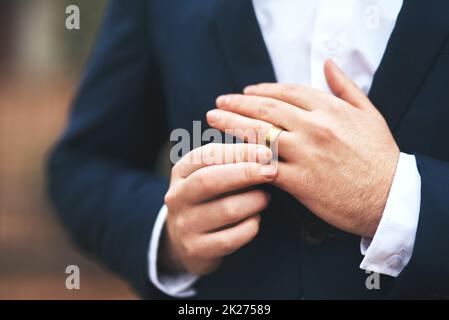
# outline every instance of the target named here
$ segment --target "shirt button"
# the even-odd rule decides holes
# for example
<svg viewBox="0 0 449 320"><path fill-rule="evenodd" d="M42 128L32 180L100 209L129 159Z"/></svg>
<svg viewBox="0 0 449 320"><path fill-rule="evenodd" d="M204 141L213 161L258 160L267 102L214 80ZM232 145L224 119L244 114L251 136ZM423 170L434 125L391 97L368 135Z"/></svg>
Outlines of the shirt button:
<svg viewBox="0 0 449 320"><path fill-rule="evenodd" d="M403 258L399 255L395 255L391 257L389 263L391 268L396 269L398 269L402 267L403 265Z"/></svg>
<svg viewBox="0 0 449 320"><path fill-rule="evenodd" d="M328 52L330 54L334 54L337 52L341 45L340 41L336 39L330 39L324 42L324 46Z"/></svg>
<svg viewBox="0 0 449 320"><path fill-rule="evenodd" d="M311 246L319 246L323 244L326 240L327 239L327 235L326 231L323 226L320 225L316 223L310 222L305 222L301 227L301 237L304 243Z"/></svg>
<svg viewBox="0 0 449 320"><path fill-rule="evenodd" d="M272 18L270 12L267 10L261 10L259 14L259 22L262 28L263 27L265 29L270 27L272 23Z"/></svg>

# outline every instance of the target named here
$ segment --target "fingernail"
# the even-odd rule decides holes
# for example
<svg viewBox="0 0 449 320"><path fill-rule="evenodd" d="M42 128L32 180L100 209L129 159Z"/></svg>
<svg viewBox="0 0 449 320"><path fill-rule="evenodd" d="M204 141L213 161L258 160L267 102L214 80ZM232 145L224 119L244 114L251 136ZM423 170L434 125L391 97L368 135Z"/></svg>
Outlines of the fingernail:
<svg viewBox="0 0 449 320"><path fill-rule="evenodd" d="M261 175L264 176L268 178L272 178L272 177L276 176L277 172L277 167L273 165L265 165L261 167L260 172Z"/></svg>
<svg viewBox="0 0 449 320"><path fill-rule="evenodd" d="M338 65L337 65L333 59L330 58L326 61L328 61L331 66L332 64L332 66L337 72L342 73L342 71Z"/></svg>
<svg viewBox="0 0 449 320"><path fill-rule="evenodd" d="M219 111L217 110L212 110L207 113L207 118L209 122L216 122L220 120L220 116L221 116Z"/></svg>
<svg viewBox="0 0 449 320"><path fill-rule="evenodd" d="M243 92L244 92L244 94L248 93L249 92L256 87L254 85L250 85L246 87Z"/></svg>
<svg viewBox="0 0 449 320"><path fill-rule="evenodd" d="M262 164L268 163L272 158L272 151L269 149L265 147L259 147L257 150L257 162L258 162Z"/></svg>
<svg viewBox="0 0 449 320"><path fill-rule="evenodd" d="M229 95L221 95L223 96L219 96L216 101L217 106L220 105L225 105L229 104L230 100L231 99Z"/></svg>

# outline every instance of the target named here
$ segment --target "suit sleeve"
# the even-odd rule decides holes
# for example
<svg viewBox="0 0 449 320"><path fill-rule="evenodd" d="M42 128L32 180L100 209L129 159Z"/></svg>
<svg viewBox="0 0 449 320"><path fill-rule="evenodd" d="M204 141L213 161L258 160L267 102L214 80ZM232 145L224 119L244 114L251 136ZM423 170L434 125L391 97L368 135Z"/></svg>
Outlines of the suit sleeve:
<svg viewBox="0 0 449 320"><path fill-rule="evenodd" d="M112 0L109 6L93 53L74 103L66 132L51 154L48 167L50 196L59 215L76 243L83 249L126 280L142 296L148 298L164 298L148 279L148 268L147 253L152 229L167 188L167 179L158 177L153 173L159 152L168 135L161 84L151 45L146 15L148 2L143 0L133 1Z"/></svg>
<svg viewBox="0 0 449 320"><path fill-rule="evenodd" d="M449 163L444 162L417 155L417 162L418 168L421 178L421 201L420 214L413 255L409 263L396 280L391 294L391 298L410 298L423 297L434 298L449 297Z"/></svg>

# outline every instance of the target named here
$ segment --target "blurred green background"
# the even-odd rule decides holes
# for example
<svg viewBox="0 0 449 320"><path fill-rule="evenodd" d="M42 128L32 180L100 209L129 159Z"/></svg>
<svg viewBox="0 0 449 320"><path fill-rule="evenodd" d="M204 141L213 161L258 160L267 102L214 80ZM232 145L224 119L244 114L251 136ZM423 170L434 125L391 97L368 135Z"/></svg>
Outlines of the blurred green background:
<svg viewBox="0 0 449 320"><path fill-rule="evenodd" d="M106 0L1 0L0 5L0 299L134 299L135 297L125 284L74 249L51 209L45 190L44 166L48 152L64 128L69 107L91 49L106 4ZM65 286L66 275L65 270L67 265L79 265L81 274L81 290L68 290ZM65 27L66 14L65 10L68 5L78 5L81 11L81 29L69 31Z"/></svg>

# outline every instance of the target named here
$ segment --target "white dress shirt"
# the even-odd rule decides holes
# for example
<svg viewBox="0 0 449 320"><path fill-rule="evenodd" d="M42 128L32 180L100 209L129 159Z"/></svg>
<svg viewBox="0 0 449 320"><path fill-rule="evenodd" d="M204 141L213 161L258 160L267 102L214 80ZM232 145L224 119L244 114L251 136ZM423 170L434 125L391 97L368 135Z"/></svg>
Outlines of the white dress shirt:
<svg viewBox="0 0 449 320"><path fill-rule="evenodd" d="M324 61L331 57L353 81L366 93L370 90L374 74L380 63L403 2L400 0L253 0L255 11L274 69L278 82L302 84L323 90L329 91L323 71ZM396 277L406 266L412 255L419 217L421 180L414 156L401 153L393 182L382 218L374 238L361 240L361 253L365 256L359 268ZM163 206L156 221L151 239L149 253L149 276L153 284L167 294L176 297L188 297L195 294L194 283L198 278L189 274L168 277L157 273L157 252L160 235L166 219L167 209Z"/></svg>

